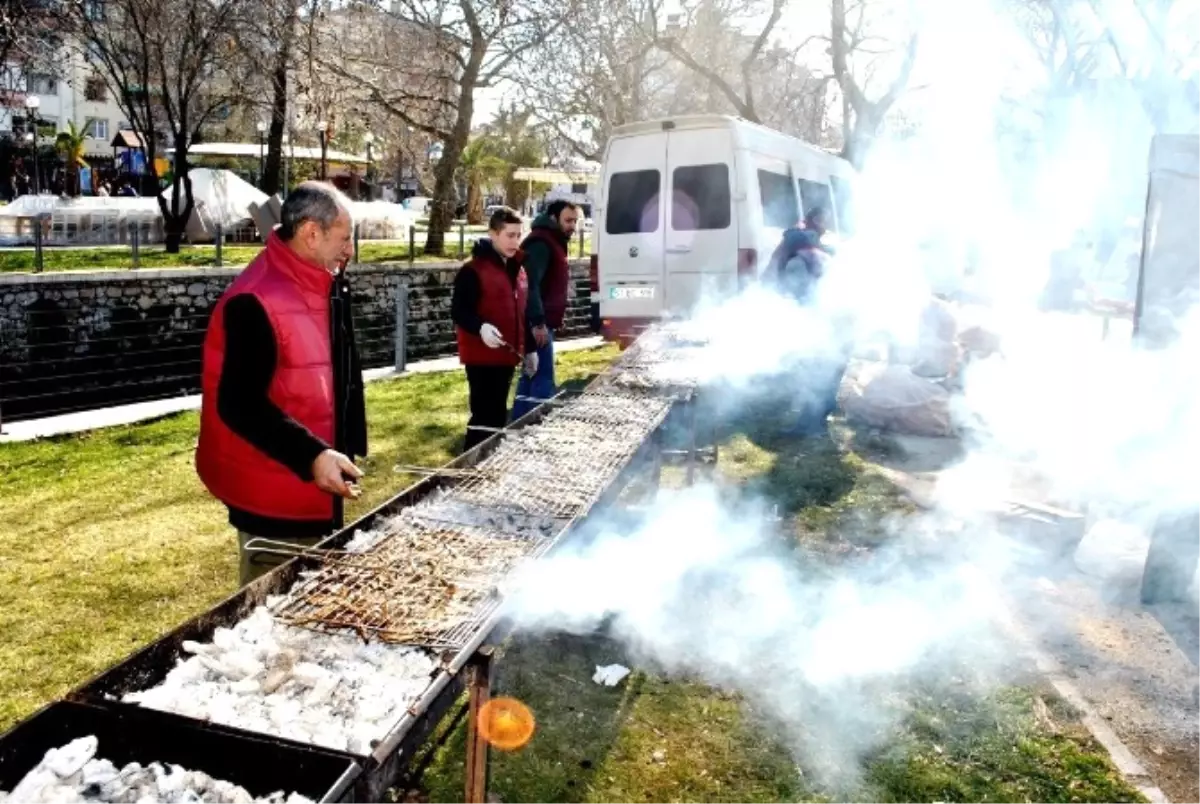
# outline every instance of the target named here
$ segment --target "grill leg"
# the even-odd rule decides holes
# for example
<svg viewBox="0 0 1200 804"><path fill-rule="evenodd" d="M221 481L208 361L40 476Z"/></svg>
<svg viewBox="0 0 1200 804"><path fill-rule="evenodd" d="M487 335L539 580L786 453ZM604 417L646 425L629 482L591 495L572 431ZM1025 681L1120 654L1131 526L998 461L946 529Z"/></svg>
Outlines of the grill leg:
<svg viewBox="0 0 1200 804"><path fill-rule="evenodd" d="M485 648L476 653L469 664L470 672L468 683L469 698L468 705L468 728L466 746L466 776L464 801L468 804L484 804L487 796L488 754L488 744L480 735L478 727L479 712L490 697L491 678L493 655L491 648Z"/></svg>

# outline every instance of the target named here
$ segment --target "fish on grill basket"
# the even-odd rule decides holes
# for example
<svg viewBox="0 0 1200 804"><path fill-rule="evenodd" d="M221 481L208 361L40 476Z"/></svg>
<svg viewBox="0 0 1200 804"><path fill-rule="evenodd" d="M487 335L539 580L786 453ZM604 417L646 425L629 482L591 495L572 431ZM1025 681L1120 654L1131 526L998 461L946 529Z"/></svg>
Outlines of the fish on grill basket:
<svg viewBox="0 0 1200 804"><path fill-rule="evenodd" d="M476 618L480 607L494 601L497 584L523 560L542 550L549 540L484 532L474 527L423 520L409 508L383 525L384 536L361 555L373 559L369 564L330 556L314 576L299 584L288 597L277 605L274 614L284 623L320 630L351 631L365 640L375 638L385 642L440 647L459 647L444 636L466 621Z"/></svg>

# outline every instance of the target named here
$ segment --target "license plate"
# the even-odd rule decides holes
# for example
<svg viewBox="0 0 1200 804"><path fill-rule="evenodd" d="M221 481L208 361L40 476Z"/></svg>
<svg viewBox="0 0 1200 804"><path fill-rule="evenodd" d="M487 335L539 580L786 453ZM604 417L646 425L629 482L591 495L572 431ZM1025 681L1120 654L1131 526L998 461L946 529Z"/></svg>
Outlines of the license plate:
<svg viewBox="0 0 1200 804"><path fill-rule="evenodd" d="M654 299L654 287L650 286L648 287L612 287L610 290L610 299Z"/></svg>

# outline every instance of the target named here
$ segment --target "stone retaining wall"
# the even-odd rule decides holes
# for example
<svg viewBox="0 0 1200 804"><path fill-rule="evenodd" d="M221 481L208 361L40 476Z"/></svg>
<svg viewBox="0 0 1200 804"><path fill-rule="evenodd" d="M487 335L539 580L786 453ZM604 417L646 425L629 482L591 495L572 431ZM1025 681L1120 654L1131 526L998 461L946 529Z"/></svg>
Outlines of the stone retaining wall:
<svg viewBox="0 0 1200 804"><path fill-rule="evenodd" d="M196 392L199 386L200 348L213 304L241 269L227 268L0 275L0 415L10 420ZM410 360L454 354L453 329L449 317L450 295L457 262L416 266L381 264L359 265L351 267L356 333L365 368L394 364L396 355L397 298L407 286L406 359ZM586 262L572 264L573 292L564 337L586 333L589 327L589 294Z"/></svg>

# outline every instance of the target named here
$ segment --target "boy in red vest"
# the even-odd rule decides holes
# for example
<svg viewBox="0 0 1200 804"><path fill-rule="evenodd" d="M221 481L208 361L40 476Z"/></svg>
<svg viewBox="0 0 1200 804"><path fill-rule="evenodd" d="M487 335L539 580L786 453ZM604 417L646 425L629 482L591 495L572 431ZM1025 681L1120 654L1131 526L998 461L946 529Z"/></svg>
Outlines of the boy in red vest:
<svg viewBox="0 0 1200 804"><path fill-rule="evenodd" d="M349 482L362 476L349 457L366 455L366 425L361 370L355 348L348 285L341 271L354 252L348 200L329 183L307 182L294 189L282 206L280 227L269 236L265 250L230 285L214 308L203 346L202 407L196 466L203 484L229 508L229 521L238 531L243 585L287 559L278 555L246 550L246 543L255 537L287 540L311 546L342 525L342 500L356 494Z"/></svg>
<svg viewBox="0 0 1200 804"><path fill-rule="evenodd" d="M513 421L520 418L546 399L553 397L556 391L554 372L554 333L562 328L568 303L570 284L569 247L581 213L575 205L565 200L557 200L548 205L545 211L534 220L529 234L521 245L529 284L529 297L526 311L528 324L537 347L538 367L535 374L522 376L518 382L512 417Z"/></svg>
<svg viewBox="0 0 1200 804"><path fill-rule="evenodd" d="M488 236L475 244L470 260L463 265L455 278L451 304L451 316L455 325L459 359L465 368L469 387L470 418L464 448L469 450L489 437L492 431L504 427L507 421L509 391L516 368L523 363L527 374L535 374L538 367L536 344L526 329L526 307L529 288L520 253L521 219L511 209L502 208L493 213L488 223Z"/></svg>

